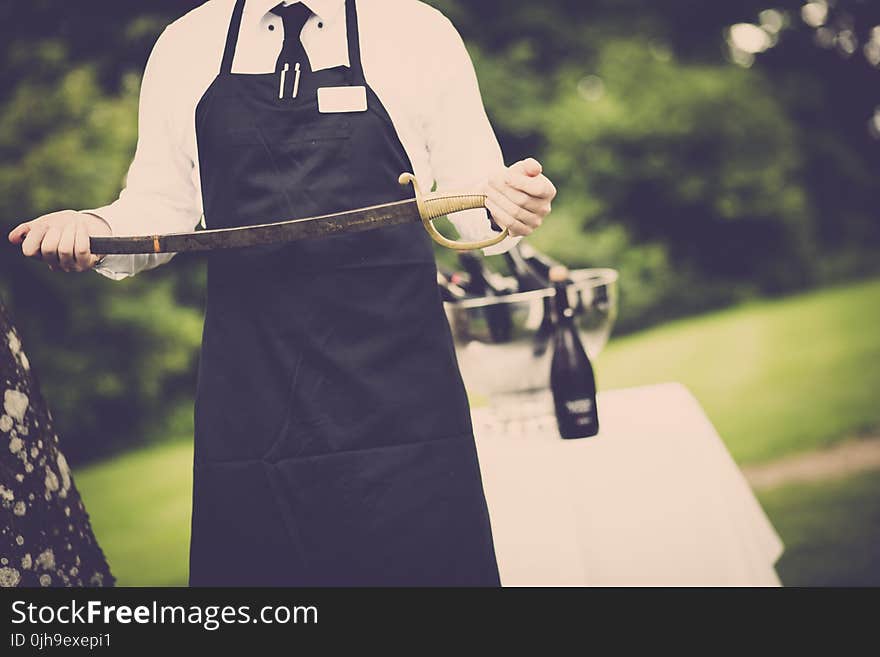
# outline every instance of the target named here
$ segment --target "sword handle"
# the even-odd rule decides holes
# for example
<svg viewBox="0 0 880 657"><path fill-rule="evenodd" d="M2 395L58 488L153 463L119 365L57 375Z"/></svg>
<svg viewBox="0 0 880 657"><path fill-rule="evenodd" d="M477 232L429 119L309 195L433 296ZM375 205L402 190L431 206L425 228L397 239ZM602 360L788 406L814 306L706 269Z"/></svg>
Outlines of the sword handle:
<svg viewBox="0 0 880 657"><path fill-rule="evenodd" d="M451 240L442 235L434 226L433 220L446 215L472 209L485 209L486 195L482 194L453 194L438 192L424 194L421 189L415 176L409 173L402 173L399 178L400 185L412 184L414 188L417 204L423 225L431 238L438 244L444 247L456 250L465 251L481 249L497 244L506 238L509 233L507 227L495 237L484 240L471 242Z"/></svg>

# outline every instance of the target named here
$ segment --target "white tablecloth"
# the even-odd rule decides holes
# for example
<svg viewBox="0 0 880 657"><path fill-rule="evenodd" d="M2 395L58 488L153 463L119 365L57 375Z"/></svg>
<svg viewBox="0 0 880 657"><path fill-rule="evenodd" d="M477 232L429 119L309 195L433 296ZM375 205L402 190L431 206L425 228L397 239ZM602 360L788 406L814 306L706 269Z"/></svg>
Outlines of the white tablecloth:
<svg viewBox="0 0 880 657"><path fill-rule="evenodd" d="M598 437L566 441L558 437L549 392L510 397L488 407L473 409L475 432L502 583L506 586L535 585L727 585L760 586L780 585L774 567L784 547L734 461L694 397L678 383L605 392L598 399L601 431Z"/></svg>

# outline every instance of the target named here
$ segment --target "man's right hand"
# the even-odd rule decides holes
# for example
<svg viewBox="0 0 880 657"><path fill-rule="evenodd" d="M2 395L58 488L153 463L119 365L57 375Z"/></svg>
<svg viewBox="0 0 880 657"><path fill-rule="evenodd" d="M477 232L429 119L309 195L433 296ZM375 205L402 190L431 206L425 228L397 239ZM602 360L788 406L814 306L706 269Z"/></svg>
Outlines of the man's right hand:
<svg viewBox="0 0 880 657"><path fill-rule="evenodd" d="M65 210L48 214L19 225L10 232L8 238L12 244L21 245L23 256L37 258L47 263L52 270L60 269L67 272L82 272L93 268L100 258L90 252L90 236L110 236L112 232L108 224L97 215L69 210Z"/></svg>

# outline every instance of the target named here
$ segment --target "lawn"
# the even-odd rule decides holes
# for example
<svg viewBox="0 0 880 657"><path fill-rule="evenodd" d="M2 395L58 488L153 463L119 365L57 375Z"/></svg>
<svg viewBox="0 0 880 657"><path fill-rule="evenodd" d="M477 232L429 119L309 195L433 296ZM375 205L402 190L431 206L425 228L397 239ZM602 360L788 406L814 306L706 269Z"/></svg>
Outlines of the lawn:
<svg viewBox="0 0 880 657"><path fill-rule="evenodd" d="M186 584L188 569L188 551L192 474L192 451L190 443L179 442L136 451L104 463L87 468L75 474L75 480L90 514L94 530L119 585L142 586L173 586Z"/></svg>
<svg viewBox="0 0 880 657"><path fill-rule="evenodd" d="M681 381L695 393L739 462L760 462L797 451L810 449L879 427L880 347L880 280L745 307L674 323L612 342L596 363L601 386L605 389L666 381ZM78 471L76 479L91 514L96 533L121 585L169 585L186 583L192 451L188 440L145 449ZM880 475L768 492L761 498L789 549L780 566L786 584L877 581L880 512Z"/></svg>
<svg viewBox="0 0 880 657"><path fill-rule="evenodd" d="M761 494L759 498L787 547L777 567L784 585L819 586L880 586L880 471L844 479L805 485L789 486Z"/></svg>
<svg viewBox="0 0 880 657"><path fill-rule="evenodd" d="M613 341L597 361L597 375L601 387L606 389L669 381L682 382L696 395L739 464L762 462L791 453L824 446L849 436L871 432L880 426L880 292L880 280L775 301L763 302L709 315L670 323L658 328Z"/></svg>

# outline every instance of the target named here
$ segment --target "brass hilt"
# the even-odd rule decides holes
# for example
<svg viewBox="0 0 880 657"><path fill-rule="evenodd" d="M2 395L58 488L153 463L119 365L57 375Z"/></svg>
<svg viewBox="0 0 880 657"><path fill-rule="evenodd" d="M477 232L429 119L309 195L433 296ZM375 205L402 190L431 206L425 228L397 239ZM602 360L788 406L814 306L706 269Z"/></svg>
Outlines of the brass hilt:
<svg viewBox="0 0 880 657"><path fill-rule="evenodd" d="M482 241L471 242L451 240L442 235L433 225L433 220L446 215L472 209L486 209L486 194L454 194L438 192L423 193L415 176L409 173L402 173L399 178L400 185L413 184L417 204L424 228L436 243L447 248L464 251L481 249L498 244L509 235L507 227L496 236Z"/></svg>

